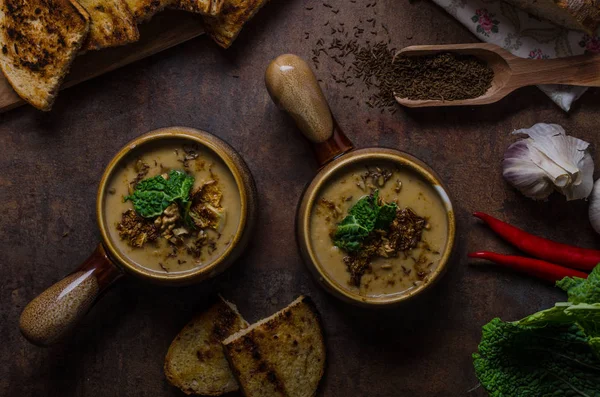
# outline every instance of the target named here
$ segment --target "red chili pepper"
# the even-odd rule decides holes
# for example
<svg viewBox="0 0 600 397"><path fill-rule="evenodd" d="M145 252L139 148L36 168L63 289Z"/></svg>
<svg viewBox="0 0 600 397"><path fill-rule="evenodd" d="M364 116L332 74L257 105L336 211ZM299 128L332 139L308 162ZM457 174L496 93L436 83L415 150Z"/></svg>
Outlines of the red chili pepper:
<svg viewBox="0 0 600 397"><path fill-rule="evenodd" d="M468 254L469 258L476 258L488 260L500 265L506 266L510 268L550 282L555 282L567 277L572 277L587 278L588 274L572 269L541 260L526 257L506 255L482 251Z"/></svg>
<svg viewBox="0 0 600 397"><path fill-rule="evenodd" d="M472 215L482 220L495 232L502 238L522 251L540 259L577 269L590 270L594 269L600 262L600 251L572 246L556 242L533 235L484 213L476 212Z"/></svg>

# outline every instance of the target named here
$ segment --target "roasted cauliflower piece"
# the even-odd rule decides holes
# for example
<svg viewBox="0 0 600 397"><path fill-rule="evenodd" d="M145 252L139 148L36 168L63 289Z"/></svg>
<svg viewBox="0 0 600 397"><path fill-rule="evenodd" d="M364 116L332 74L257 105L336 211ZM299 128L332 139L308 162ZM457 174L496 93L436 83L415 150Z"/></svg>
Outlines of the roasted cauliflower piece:
<svg viewBox="0 0 600 397"><path fill-rule="evenodd" d="M226 218L226 213L221 204L223 194L214 180L211 180L203 185L192 194L192 202L189 214L195 226L200 229L211 229L220 232L225 224Z"/></svg>

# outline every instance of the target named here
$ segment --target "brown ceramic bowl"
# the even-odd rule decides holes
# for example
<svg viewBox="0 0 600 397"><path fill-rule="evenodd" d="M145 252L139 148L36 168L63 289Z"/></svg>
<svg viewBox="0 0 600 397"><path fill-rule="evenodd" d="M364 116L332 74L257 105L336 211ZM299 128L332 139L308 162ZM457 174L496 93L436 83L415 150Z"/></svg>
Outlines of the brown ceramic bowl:
<svg viewBox="0 0 600 397"><path fill-rule="evenodd" d="M376 148L353 150L353 145L343 133L334 119L324 96L310 67L299 57L290 54L280 56L269 65L266 74L267 89L274 101L294 118L301 131L312 144L317 159L321 168L318 174L307 187L299 203L296 219L296 232L299 249L306 264L321 286L337 297L345 301L363 306L378 307L395 305L413 298L432 286L444 272L451 257L454 245L456 228L453 207L447 191L439 177L427 164L408 154L394 149ZM322 190L335 175L359 164L376 164L380 162L389 162L409 170L432 187L445 211L448 234L437 268L429 274L426 282L405 292L376 296L363 296L333 279L328 273L324 264L319 261L311 241L310 228L311 215Z"/></svg>
<svg viewBox="0 0 600 397"><path fill-rule="evenodd" d="M170 286L185 285L197 283L214 276L223 271L236 260L247 246L256 217L257 209L257 193L251 173L243 160L231 146L215 136L203 131L181 127L170 127L151 132L141 136L128 143L110 162L103 175L99 185L96 207L98 224L102 237L102 241L92 255L75 271L42 293L28 304L21 315L20 326L22 334L31 342L40 345L49 345L60 339L91 307L104 290L123 275L130 275L153 283ZM168 273L155 271L142 267L126 256L117 246L108 232L110 225L105 216L109 210L105 204L109 181L122 164L150 145L157 145L174 141L197 144L207 149L220 158L232 174L240 194L241 210L240 222L231 243L219 257L204 266L195 268L185 272Z"/></svg>
<svg viewBox="0 0 600 397"><path fill-rule="evenodd" d="M455 223L453 207L446 189L438 176L427 164L408 154L397 150L385 148L368 148L351 151L325 165L308 185L302 197L298 207L296 219L296 232L299 249L304 260L315 277L324 288L337 297L345 301L363 306L386 306L398 304L417 295L435 283L445 271L453 250L455 234ZM378 296L365 296L358 293L341 284L328 274L326 264L320 263L311 239L310 228L311 216L323 189L335 175L353 166L360 164L379 164L383 162L394 164L405 170L409 170L432 187L445 209L448 234L445 245L441 251L441 256L437 266L433 272L428 275L427 282L405 292Z"/></svg>

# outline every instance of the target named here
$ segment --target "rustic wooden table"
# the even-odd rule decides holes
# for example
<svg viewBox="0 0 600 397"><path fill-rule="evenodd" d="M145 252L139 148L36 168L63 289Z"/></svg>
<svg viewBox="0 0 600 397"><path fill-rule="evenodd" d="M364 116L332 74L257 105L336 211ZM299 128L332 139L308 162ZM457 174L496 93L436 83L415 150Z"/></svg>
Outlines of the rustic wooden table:
<svg viewBox="0 0 600 397"><path fill-rule="evenodd" d="M61 93L53 112L45 115L27 106L0 116L0 261L1 291L0 396L171 396L182 395L165 381L162 362L173 336L217 290L236 303L251 322L278 310L300 294L309 294L321 310L327 335L328 365L319 396L447 396L486 395L480 390L467 394L477 383L470 359L479 342L482 324L497 316L510 321L549 306L564 296L553 287L525 277L484 266L470 266L465 258L467 250L485 248L508 252L512 250L469 216L474 209L486 211L552 238L589 247L600 243L588 223L586 202L567 203L558 196L542 204L529 201L504 183L499 165L513 129L541 122L561 123L573 135L597 144L599 91L588 91L568 116L536 88L523 89L498 104L477 108L400 111L392 115L346 100L344 96L360 97L362 86L338 87L324 68L317 71L340 125L357 146L387 146L408 151L433 166L446 182L455 202L459 228L456 258L441 282L424 298L392 311L369 312L342 304L317 286L300 260L294 241L294 209L304 185L315 175L316 166L309 149L297 133L293 123L273 106L264 87L263 72L271 58L288 51L310 58L314 41L329 34L327 20L352 24L359 18L376 18L387 25L394 45L470 43L476 39L449 15L428 1L379 0L374 8L361 1L329 0L338 14L316 2L274 0L255 19L229 51L220 50L205 36ZM153 287L129 278L118 284L94 307L69 341L44 350L28 344L18 332L18 315L29 300L74 268L99 242L94 205L97 183L107 162L125 142L149 130L177 124L204 129L228 141L244 156L255 177L261 200L260 220L250 248L239 262L217 279L192 287L173 289Z"/></svg>

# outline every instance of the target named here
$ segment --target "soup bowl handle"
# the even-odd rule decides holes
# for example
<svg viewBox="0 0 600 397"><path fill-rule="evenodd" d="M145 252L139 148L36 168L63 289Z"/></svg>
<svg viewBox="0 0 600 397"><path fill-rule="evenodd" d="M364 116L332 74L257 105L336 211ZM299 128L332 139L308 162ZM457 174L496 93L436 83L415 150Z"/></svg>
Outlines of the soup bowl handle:
<svg viewBox="0 0 600 397"><path fill-rule="evenodd" d="M278 106L292 117L303 134L311 143L320 166L324 165L353 148L351 141L342 132L332 114L326 99L312 70L304 60L294 54L284 54L272 61L266 70L265 81L267 89L272 99Z"/></svg>
<svg viewBox="0 0 600 397"><path fill-rule="evenodd" d="M46 290L30 302L24 309L20 318L20 330L24 337L32 343L41 346L48 346L62 339L78 322L92 306L103 291L124 274L107 255L103 245L99 244L95 251L85 260L79 268Z"/></svg>

